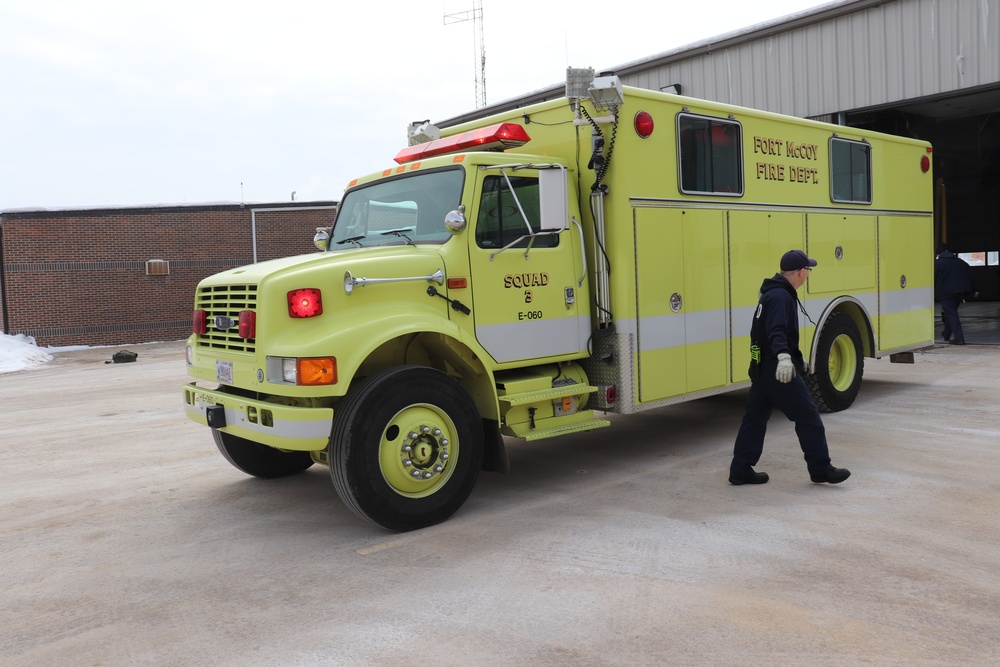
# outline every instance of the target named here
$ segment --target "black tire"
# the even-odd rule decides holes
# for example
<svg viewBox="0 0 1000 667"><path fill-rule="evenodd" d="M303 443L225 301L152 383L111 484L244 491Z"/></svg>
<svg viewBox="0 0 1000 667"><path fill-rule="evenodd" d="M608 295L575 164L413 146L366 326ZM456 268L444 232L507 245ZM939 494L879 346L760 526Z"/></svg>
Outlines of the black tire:
<svg viewBox="0 0 1000 667"><path fill-rule="evenodd" d="M224 457L236 468L252 476L269 479L298 474L309 468L314 463L309 452L285 452L226 433L213 428L212 433L218 448Z"/></svg>
<svg viewBox="0 0 1000 667"><path fill-rule="evenodd" d="M819 409L824 412L834 412L846 409L852 405L859 393L862 380L864 363L863 348L859 331L853 320L845 313L835 313L827 321L821 332L816 352L813 373L806 377L806 382Z"/></svg>
<svg viewBox="0 0 1000 667"><path fill-rule="evenodd" d="M367 378L351 389L336 410L329 447L330 469L334 487L345 504L354 512L375 524L390 530L405 531L440 523L456 512L473 490L482 464L484 448L483 428L477 408L466 390L454 379L439 371L425 367L405 366L383 371Z"/></svg>

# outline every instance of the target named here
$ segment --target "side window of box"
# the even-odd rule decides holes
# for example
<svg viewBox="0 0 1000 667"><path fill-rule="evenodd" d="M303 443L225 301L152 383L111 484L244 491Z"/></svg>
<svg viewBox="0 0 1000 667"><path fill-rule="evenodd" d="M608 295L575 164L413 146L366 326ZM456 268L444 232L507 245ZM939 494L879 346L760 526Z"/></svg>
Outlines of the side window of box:
<svg viewBox="0 0 1000 667"><path fill-rule="evenodd" d="M830 139L831 172L831 198L833 202L872 204L871 175L871 147L868 143L837 138Z"/></svg>
<svg viewBox="0 0 1000 667"><path fill-rule="evenodd" d="M715 118L680 113L677 118L679 177L679 189L686 194L709 194L729 196L742 196L743 190L741 125L737 122Z"/></svg>

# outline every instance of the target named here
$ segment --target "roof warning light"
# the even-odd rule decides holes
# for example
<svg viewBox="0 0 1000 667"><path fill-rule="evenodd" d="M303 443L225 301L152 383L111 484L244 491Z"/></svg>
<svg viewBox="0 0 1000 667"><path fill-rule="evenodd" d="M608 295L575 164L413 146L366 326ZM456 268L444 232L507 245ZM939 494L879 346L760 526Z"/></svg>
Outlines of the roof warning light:
<svg viewBox="0 0 1000 667"><path fill-rule="evenodd" d="M397 163L402 164L421 159L467 150L503 150L524 145L531 139L523 127L514 123L502 123L486 127L412 146L402 149L394 159Z"/></svg>

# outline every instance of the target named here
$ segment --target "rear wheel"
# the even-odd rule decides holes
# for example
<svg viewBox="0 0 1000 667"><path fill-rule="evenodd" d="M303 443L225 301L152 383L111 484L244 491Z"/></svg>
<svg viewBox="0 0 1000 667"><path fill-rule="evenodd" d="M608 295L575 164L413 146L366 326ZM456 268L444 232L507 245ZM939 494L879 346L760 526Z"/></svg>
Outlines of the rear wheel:
<svg viewBox="0 0 1000 667"><path fill-rule="evenodd" d="M863 350L860 333L853 320L845 313L835 313L827 321L820 335L815 357L815 367L806 380L818 408L825 412L836 412L850 407L859 393L863 374Z"/></svg>
<svg viewBox="0 0 1000 667"><path fill-rule="evenodd" d="M222 454L233 466L250 475L263 478L275 478L297 474L309 468L314 463L309 452L285 452L226 433L214 428L212 432L218 448Z"/></svg>
<svg viewBox="0 0 1000 667"><path fill-rule="evenodd" d="M367 378L351 390L336 410L329 448L331 477L338 494L350 509L373 523L391 530L409 530L436 524L450 517L465 501L476 483L483 459L484 443L483 428L476 406L467 392L456 380L437 370L412 366L389 369Z"/></svg>

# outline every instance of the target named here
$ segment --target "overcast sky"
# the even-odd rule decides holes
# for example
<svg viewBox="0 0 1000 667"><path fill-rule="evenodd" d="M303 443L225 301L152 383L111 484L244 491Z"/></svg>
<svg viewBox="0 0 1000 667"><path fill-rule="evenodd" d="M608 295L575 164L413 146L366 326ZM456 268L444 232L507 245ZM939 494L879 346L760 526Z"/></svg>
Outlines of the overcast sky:
<svg viewBox="0 0 1000 667"><path fill-rule="evenodd" d="M478 59L472 21L445 24L444 15L470 12L473 0L371 0L367 2L222 0L0 0L0 210L225 202L269 202L298 201L338 199L351 178L394 165L392 158L405 144L405 128L411 120L449 118L475 109ZM494 103L565 81L566 66L606 69L831 2L811 0L580 1L524 0L482 0L487 102Z"/></svg>

